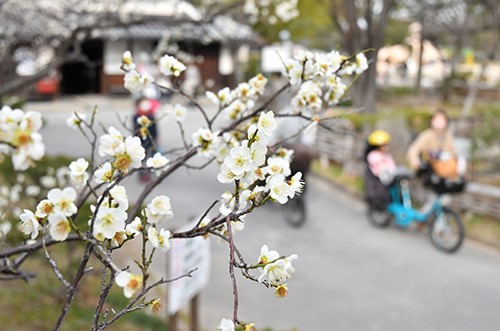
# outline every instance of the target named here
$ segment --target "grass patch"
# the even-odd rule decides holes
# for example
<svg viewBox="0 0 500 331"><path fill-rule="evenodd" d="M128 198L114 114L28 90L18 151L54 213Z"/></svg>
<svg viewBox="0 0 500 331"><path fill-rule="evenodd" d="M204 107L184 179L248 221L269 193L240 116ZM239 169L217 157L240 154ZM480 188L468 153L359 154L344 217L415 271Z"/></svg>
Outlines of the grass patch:
<svg viewBox="0 0 500 331"><path fill-rule="evenodd" d="M364 182L362 178L355 176L345 174L341 166L336 164L330 164L325 168L320 164L319 160L314 160L311 165L311 168L313 172L321 176L331 180L336 183L340 185L350 192L357 195L362 195L364 191Z"/></svg>
<svg viewBox="0 0 500 331"><path fill-rule="evenodd" d="M0 282L0 324L4 330L28 331L39 330L51 330L60 312L66 291L53 274L52 270L43 256L40 253L25 263L24 269L36 273L36 278L31 280L27 284L22 281ZM72 303L70 311L63 325L62 330L89 330L99 295L100 287L100 275L98 264L94 262L96 269L85 276ZM124 316L106 330L134 331L139 330L167 330L166 323L160 319L153 316L146 310L140 310ZM114 286L104 308L118 311L128 303L128 299L124 297L120 288ZM67 274L68 259L63 257L67 254L66 245L62 244L56 248L51 248L51 253L60 265L63 273ZM108 316L113 316L111 310ZM76 269L72 268L72 274Z"/></svg>
<svg viewBox="0 0 500 331"><path fill-rule="evenodd" d="M500 243L498 239L500 238L500 220L485 216L467 213L462 217L466 232L467 237L494 247L500 248Z"/></svg>

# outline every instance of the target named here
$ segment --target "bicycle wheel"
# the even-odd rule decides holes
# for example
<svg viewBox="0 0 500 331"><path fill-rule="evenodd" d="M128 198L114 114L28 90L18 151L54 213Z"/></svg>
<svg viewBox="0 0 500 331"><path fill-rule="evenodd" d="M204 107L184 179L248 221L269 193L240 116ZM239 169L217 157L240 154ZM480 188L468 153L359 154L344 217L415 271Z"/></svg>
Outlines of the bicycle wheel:
<svg viewBox="0 0 500 331"><path fill-rule="evenodd" d="M386 210L381 210L370 206L367 213L370 223L375 226L380 228L384 228L389 226L392 220L392 214L390 213Z"/></svg>
<svg viewBox="0 0 500 331"><path fill-rule="evenodd" d="M460 216L455 212L447 208L443 208L443 211L432 220L429 227L429 233L431 241L436 248L442 251L450 253L456 252L460 247L463 241L465 233L464 232L464 228Z"/></svg>
<svg viewBox="0 0 500 331"><path fill-rule="evenodd" d="M294 227L298 227L302 226L306 219L306 210L304 198L301 196L297 196L289 201L283 206L283 212L285 220L287 223Z"/></svg>

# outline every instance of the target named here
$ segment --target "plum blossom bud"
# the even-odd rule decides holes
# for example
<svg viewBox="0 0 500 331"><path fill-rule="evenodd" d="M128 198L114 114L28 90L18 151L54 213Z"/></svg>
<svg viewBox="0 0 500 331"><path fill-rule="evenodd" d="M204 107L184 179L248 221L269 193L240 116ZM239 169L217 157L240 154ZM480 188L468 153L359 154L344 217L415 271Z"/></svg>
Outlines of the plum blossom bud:
<svg viewBox="0 0 500 331"><path fill-rule="evenodd" d="M275 295L279 298L284 298L288 295L288 291L287 284L282 284L278 286L275 291Z"/></svg>
<svg viewBox="0 0 500 331"><path fill-rule="evenodd" d="M135 69L135 64L133 63L133 59L130 51L127 50L127 51L123 53L122 58L122 68L125 70L131 70Z"/></svg>
<svg viewBox="0 0 500 331"><path fill-rule="evenodd" d="M160 301L160 299L156 299L151 302L151 309L154 315L157 316L158 316L160 312L163 307L163 306Z"/></svg>

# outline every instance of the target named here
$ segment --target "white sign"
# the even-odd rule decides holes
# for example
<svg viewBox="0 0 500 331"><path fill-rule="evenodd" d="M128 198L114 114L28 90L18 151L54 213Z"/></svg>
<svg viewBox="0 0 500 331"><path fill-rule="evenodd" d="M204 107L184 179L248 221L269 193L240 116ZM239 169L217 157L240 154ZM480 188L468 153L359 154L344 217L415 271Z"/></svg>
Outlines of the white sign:
<svg viewBox="0 0 500 331"><path fill-rule="evenodd" d="M262 48L261 59L261 64L263 72L283 72L284 68L283 61L291 56L291 51L282 45L275 45L267 46Z"/></svg>
<svg viewBox="0 0 500 331"><path fill-rule="evenodd" d="M198 269L192 275L192 277L184 277L171 283L168 290L168 311L170 315L174 314L189 303L192 298L202 290L208 282L210 269L210 248L209 239L205 239L201 237L187 239L173 239L171 247L169 251L168 262L169 279L179 277L194 269ZM176 232L186 231L191 229L197 224L197 220L180 228Z"/></svg>

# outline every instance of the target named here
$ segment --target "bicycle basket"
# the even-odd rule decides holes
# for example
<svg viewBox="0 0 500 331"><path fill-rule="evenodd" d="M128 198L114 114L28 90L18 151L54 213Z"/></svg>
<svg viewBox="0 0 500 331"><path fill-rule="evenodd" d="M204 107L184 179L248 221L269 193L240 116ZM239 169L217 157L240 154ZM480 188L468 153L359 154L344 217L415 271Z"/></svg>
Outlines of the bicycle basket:
<svg viewBox="0 0 500 331"><path fill-rule="evenodd" d="M425 184L429 187L434 191L439 194L448 193L458 193L462 192L465 188L466 184L464 178L450 179L440 177L433 174L429 176L429 181Z"/></svg>

